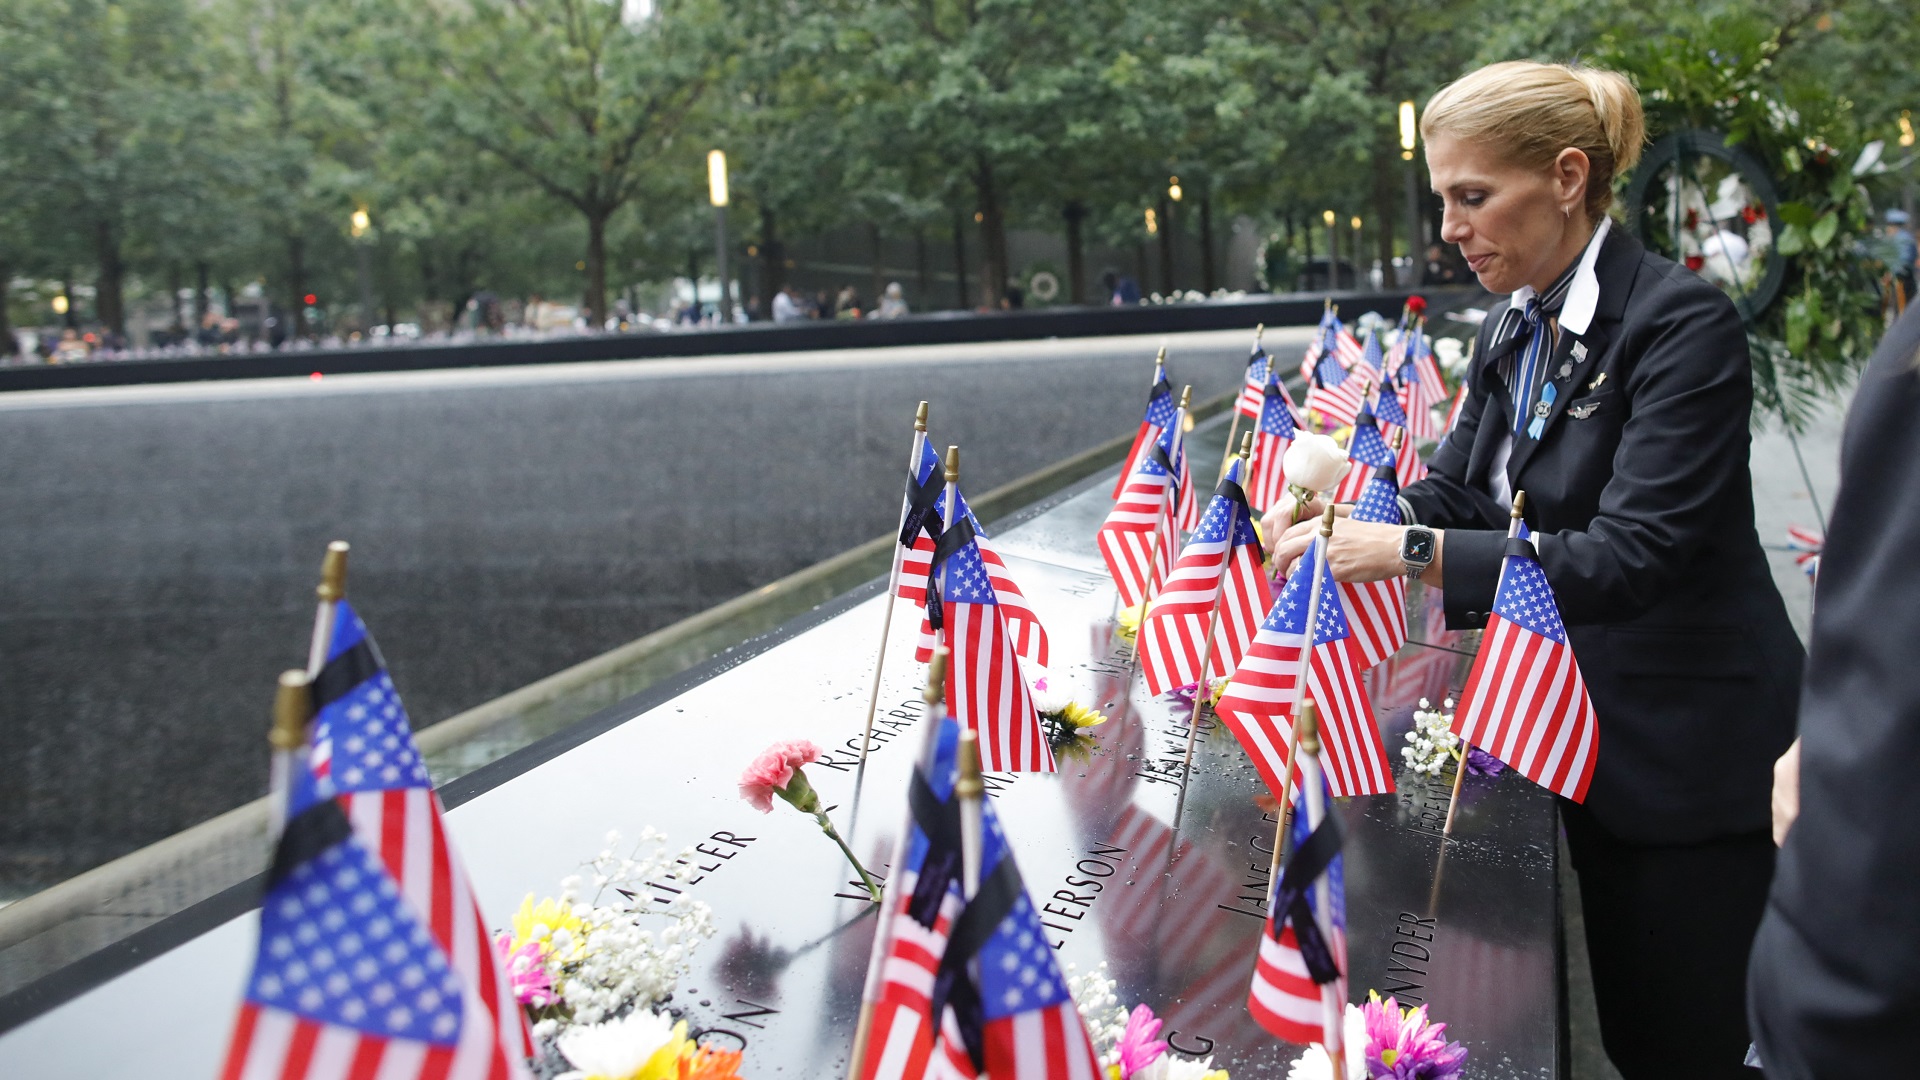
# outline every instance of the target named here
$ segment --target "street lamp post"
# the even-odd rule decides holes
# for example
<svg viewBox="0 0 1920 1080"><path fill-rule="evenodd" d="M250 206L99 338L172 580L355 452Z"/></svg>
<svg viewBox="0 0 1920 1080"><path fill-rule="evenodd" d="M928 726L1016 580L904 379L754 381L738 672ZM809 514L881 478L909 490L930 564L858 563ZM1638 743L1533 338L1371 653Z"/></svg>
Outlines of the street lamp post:
<svg viewBox="0 0 1920 1080"><path fill-rule="evenodd" d="M1335 211L1329 209L1324 211L1322 216L1328 235L1328 288L1330 292L1338 287L1337 263L1339 251L1336 224L1337 217Z"/></svg>
<svg viewBox="0 0 1920 1080"><path fill-rule="evenodd" d="M1364 263L1361 240L1361 233L1363 222L1361 216L1355 215L1350 220L1352 232L1352 247L1355 259L1355 275L1354 286L1356 290L1361 289L1361 269Z"/></svg>
<svg viewBox="0 0 1920 1080"><path fill-rule="evenodd" d="M1406 163L1407 208L1408 212L1408 261L1410 286L1420 284L1419 274L1425 247L1419 203L1418 180L1419 169L1414 157L1417 135L1417 130L1414 101L1400 102L1399 113L1400 141L1403 159Z"/></svg>
<svg viewBox="0 0 1920 1080"><path fill-rule="evenodd" d="M729 200L727 165L723 150L716 149L709 152L708 163L710 203L715 207L717 267L719 286L718 314L721 325L730 324L733 318L729 283L728 248L728 233L726 221L726 210ZM698 286L697 280L692 284L696 306Z"/></svg>
<svg viewBox="0 0 1920 1080"><path fill-rule="evenodd" d="M368 247L365 238L370 229L370 216L365 206L360 206L354 211L350 219L350 232L355 242L360 303L360 319L362 332L369 336L373 322L373 302Z"/></svg>

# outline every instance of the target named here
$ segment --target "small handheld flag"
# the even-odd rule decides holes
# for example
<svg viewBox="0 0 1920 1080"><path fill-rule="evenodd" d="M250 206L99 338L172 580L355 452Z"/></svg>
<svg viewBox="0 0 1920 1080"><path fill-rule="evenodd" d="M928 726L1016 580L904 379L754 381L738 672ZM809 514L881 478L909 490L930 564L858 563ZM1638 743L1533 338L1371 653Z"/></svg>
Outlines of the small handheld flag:
<svg viewBox="0 0 1920 1080"><path fill-rule="evenodd" d="M1348 442L1348 457L1357 467L1348 469L1335 489L1333 501L1349 503L1357 500L1377 467L1392 466L1397 462L1395 452L1387 443L1371 413L1363 410L1354 419L1352 433Z"/></svg>
<svg viewBox="0 0 1920 1080"><path fill-rule="evenodd" d="M1141 460L1097 534L1096 542L1124 605L1137 606L1154 593L1172 567L1179 540L1175 516L1185 482L1183 421L1191 387L1184 390L1175 420L1161 434L1153 450Z"/></svg>
<svg viewBox="0 0 1920 1080"><path fill-rule="evenodd" d="M1261 567L1262 551L1240 481L1245 462L1237 459L1217 488L1206 513L1142 621L1138 637L1140 657L1150 691L1157 696L1182 685L1233 670L1253 636L1260 613L1270 602L1270 589ZM1213 618L1217 601L1221 617Z"/></svg>
<svg viewBox="0 0 1920 1080"><path fill-rule="evenodd" d="M1380 581L1338 583L1341 596L1350 615L1356 654L1363 668L1370 668L1382 662L1399 650L1408 641L1407 586L1406 577L1397 575ZM1403 524L1398 499L1399 488L1393 468L1381 465L1367 482L1350 516L1355 521L1373 522L1397 526Z"/></svg>
<svg viewBox="0 0 1920 1080"><path fill-rule="evenodd" d="M1341 828L1328 809L1330 795L1318 765L1313 703L1302 706L1300 719L1301 781L1290 817L1290 849L1281 871L1272 875L1270 903L1248 1001L1249 1012L1266 1031L1284 1040L1301 1044L1321 1043L1336 1064L1342 1061L1347 967Z"/></svg>
<svg viewBox="0 0 1920 1080"><path fill-rule="evenodd" d="M1254 510L1263 513L1277 505L1286 493L1284 457L1297 432L1293 411L1276 379L1270 376L1264 395L1262 408L1256 429L1247 488L1248 502Z"/></svg>
<svg viewBox="0 0 1920 1080"><path fill-rule="evenodd" d="M1113 497L1118 499L1128 479L1137 467L1143 455L1148 452L1174 418L1176 408L1164 365L1166 351L1163 344L1156 357L1154 377L1143 417L1116 482Z"/></svg>
<svg viewBox="0 0 1920 1080"><path fill-rule="evenodd" d="M1598 754L1597 718L1553 595L1522 517L1525 494L1516 493L1509 539L1493 606L1478 654L1461 695L1452 730L1465 741L1481 748L1545 788L1578 803L1584 801Z"/></svg>
<svg viewBox="0 0 1920 1080"><path fill-rule="evenodd" d="M1337 347L1323 349L1320 359L1312 366L1304 408L1310 413L1315 413L1334 426L1345 426L1353 423L1365 400L1366 388L1364 377L1355 377L1339 362ZM1329 335L1337 337L1336 330L1329 330Z"/></svg>

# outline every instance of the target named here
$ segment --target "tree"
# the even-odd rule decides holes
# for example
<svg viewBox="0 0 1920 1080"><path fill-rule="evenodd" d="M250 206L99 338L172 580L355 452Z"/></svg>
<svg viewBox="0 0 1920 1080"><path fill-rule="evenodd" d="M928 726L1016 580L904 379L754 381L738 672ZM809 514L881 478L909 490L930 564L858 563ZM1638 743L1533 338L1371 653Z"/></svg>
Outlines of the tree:
<svg viewBox="0 0 1920 1080"><path fill-rule="evenodd" d="M595 321L606 317L607 229L610 218L639 195L650 171L675 168L697 171L704 151L683 127L713 81L722 43L714 0L665 0L646 13L647 5L603 0L444 0L423 6L415 34L423 52L414 70L432 101L432 122L440 123L515 170L543 192L578 212L586 225L584 306Z"/></svg>

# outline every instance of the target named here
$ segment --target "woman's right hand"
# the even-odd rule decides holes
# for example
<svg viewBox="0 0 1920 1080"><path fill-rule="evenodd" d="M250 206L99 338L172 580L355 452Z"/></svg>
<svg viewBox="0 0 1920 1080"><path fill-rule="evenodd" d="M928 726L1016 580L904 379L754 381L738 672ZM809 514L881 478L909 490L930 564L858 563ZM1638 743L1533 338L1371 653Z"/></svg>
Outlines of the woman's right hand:
<svg viewBox="0 0 1920 1080"><path fill-rule="evenodd" d="M1264 542L1266 557L1271 558L1281 537L1297 522L1318 518L1324 515L1326 504L1322 495L1316 495L1297 511L1294 495L1289 490L1278 503L1265 514L1260 523L1260 534ZM1336 504L1336 517L1346 517L1352 512L1349 504Z"/></svg>

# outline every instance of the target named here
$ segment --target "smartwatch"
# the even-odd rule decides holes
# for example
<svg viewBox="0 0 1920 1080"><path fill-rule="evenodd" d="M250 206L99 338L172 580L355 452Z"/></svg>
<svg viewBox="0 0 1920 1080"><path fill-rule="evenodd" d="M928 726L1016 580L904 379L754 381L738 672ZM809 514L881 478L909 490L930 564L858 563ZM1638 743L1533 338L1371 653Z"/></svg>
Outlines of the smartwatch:
<svg viewBox="0 0 1920 1080"><path fill-rule="evenodd" d="M1433 530L1422 526L1415 525L1406 527L1403 537L1400 554L1407 576L1417 579L1433 563L1436 552L1436 536Z"/></svg>

